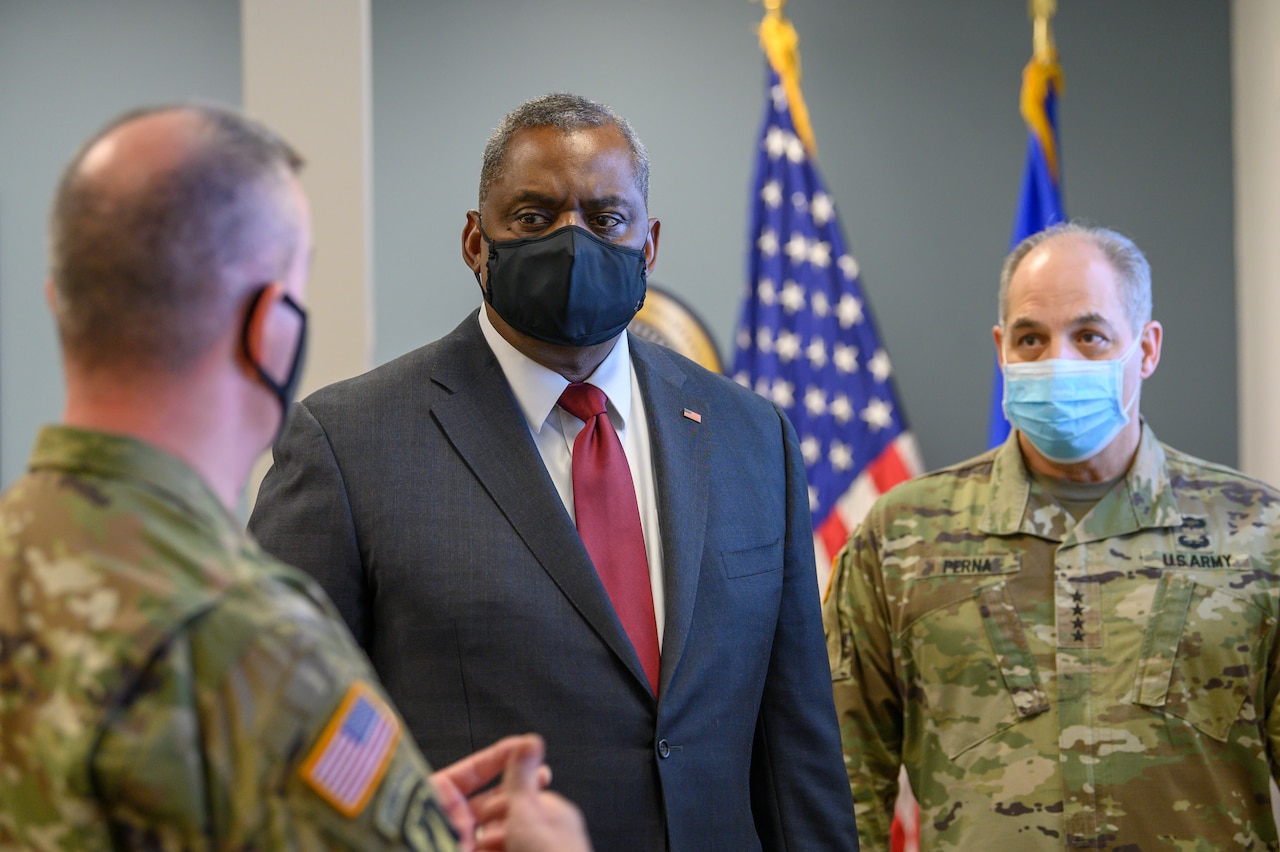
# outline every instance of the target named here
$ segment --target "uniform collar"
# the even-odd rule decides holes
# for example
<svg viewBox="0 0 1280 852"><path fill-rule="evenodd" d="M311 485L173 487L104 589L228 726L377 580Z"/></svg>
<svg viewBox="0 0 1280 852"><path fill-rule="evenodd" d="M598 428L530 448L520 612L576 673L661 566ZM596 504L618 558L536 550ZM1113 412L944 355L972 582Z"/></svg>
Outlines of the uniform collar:
<svg viewBox="0 0 1280 852"><path fill-rule="evenodd" d="M1138 450L1128 472L1093 508L1078 524L1028 473L1015 429L995 454L987 509L980 523L980 532L996 535L1028 534L1065 543L1084 543L1134 532L1141 529L1180 526L1182 519L1168 476L1164 451L1144 419Z"/></svg>
<svg viewBox="0 0 1280 852"><path fill-rule="evenodd" d="M148 443L128 436L59 425L42 427L29 463L29 471L60 471L69 474L88 474L125 482L158 495L167 501L179 503L190 513L216 526L219 534L230 532L240 536L240 525L196 471L182 460Z"/></svg>

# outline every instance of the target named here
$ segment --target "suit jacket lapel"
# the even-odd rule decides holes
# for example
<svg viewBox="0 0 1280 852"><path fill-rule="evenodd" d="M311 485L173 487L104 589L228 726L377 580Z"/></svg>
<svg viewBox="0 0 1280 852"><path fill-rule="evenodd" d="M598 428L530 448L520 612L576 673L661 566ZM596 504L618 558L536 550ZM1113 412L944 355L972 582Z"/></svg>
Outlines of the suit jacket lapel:
<svg viewBox="0 0 1280 852"><path fill-rule="evenodd" d="M434 403L431 412L449 440L528 548L568 599L646 688L648 683L633 646L623 630L588 555L552 483L502 371L488 347L473 314L448 337L448 351L442 353L432 379L452 393Z"/></svg>
<svg viewBox="0 0 1280 852"><path fill-rule="evenodd" d="M664 592L666 605L659 692L664 693L685 651L696 599L705 536L709 479L709 430L715 428L714 414L708 401L684 389L686 373L665 350L632 335L630 341L632 357L644 399L658 498L658 510L663 548ZM686 411L700 415L700 422L685 415Z"/></svg>

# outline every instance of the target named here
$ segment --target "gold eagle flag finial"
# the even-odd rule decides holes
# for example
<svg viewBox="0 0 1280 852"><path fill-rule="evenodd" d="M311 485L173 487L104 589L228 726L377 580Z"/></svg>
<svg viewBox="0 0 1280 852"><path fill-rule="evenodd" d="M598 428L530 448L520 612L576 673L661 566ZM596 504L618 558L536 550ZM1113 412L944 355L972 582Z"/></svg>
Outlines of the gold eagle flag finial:
<svg viewBox="0 0 1280 852"><path fill-rule="evenodd" d="M1050 22L1057 10L1057 0L1029 0L1029 14L1033 22L1033 52L1036 59L1042 63L1049 64L1056 60L1056 51L1051 29Z"/></svg>

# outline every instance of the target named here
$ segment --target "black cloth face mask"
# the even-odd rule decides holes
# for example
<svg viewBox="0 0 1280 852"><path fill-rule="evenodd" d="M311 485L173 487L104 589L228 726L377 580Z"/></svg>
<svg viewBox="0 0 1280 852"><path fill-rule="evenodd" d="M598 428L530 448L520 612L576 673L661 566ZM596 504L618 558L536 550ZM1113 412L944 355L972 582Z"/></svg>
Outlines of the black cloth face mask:
<svg viewBox="0 0 1280 852"><path fill-rule="evenodd" d="M253 297L248 307L242 332L242 347L244 355L253 367L260 379L275 395L281 407L281 418L273 443L282 435L301 377L307 342L307 312L287 293L282 295L281 304L296 312L300 321L297 341L289 370L283 381L277 381L255 358L250 346L251 324L259 303L268 290L268 286L263 286Z"/></svg>
<svg viewBox="0 0 1280 852"><path fill-rule="evenodd" d="M548 343L581 348L606 341L621 333L643 304L646 291L646 262L644 250L615 245L578 226L567 226L540 237L494 242L479 226L488 245L486 300L503 320L515 330Z"/></svg>

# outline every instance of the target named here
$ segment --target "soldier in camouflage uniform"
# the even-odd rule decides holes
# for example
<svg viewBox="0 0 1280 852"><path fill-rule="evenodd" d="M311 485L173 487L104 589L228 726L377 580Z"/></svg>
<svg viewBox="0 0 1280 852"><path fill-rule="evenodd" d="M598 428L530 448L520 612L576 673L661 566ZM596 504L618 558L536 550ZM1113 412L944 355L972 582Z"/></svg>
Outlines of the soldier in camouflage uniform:
<svg viewBox="0 0 1280 852"><path fill-rule="evenodd" d="M920 802L922 849L1024 850L1069 848L1205 850L1278 848L1268 789L1280 738L1277 562L1280 558L1280 492L1228 468L1204 462L1162 445L1136 413L1140 384L1158 364L1162 331L1150 318L1150 271L1138 248L1114 232L1066 224L1028 239L1006 260L995 339L1006 373L1006 409L1016 430L1003 447L900 486L881 498L838 557L823 608L834 689L863 849L886 849L901 763ZM1114 374L1100 385L1087 360ZM1109 387L1114 400L1099 404L1098 386Z"/></svg>
<svg viewBox="0 0 1280 852"><path fill-rule="evenodd" d="M263 553L230 514L254 459L276 431L296 379L306 330L301 301L311 232L294 154L268 130L217 107L182 107L131 113L95 137L67 167L54 206L51 292L67 374L66 425L43 429L26 474L0 501L0 849L451 849L475 847L478 825L491 830L479 848L586 849L580 814L561 798L540 791L541 742L535 737L510 738L433 776L337 613L314 582ZM506 784L467 799L507 767Z"/></svg>

